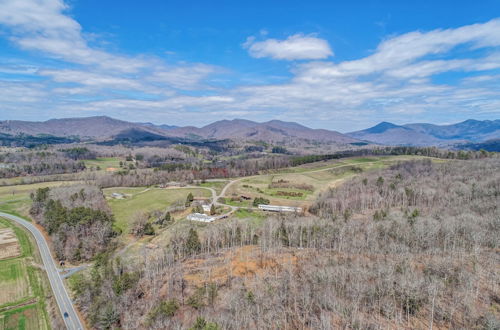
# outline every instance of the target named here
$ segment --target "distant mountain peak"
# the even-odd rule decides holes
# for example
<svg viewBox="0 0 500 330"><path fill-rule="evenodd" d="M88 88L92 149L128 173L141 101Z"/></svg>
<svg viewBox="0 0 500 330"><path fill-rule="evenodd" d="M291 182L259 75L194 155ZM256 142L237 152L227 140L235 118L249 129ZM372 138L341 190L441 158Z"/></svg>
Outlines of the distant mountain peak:
<svg viewBox="0 0 500 330"><path fill-rule="evenodd" d="M469 119L459 123L446 125L438 125L426 123L413 123L400 126L387 122L383 122L371 128L355 132L347 133L351 137L388 145L407 145L426 146L430 145L443 146L466 141L479 142L500 137L500 120L482 120Z"/></svg>
<svg viewBox="0 0 500 330"><path fill-rule="evenodd" d="M271 120L267 122L263 123L264 124L278 127L282 128L301 129L309 129L309 128L305 126L295 122L291 122L279 120L274 119L276 120Z"/></svg>
<svg viewBox="0 0 500 330"><path fill-rule="evenodd" d="M481 122L481 121L473 119L468 119L466 120L460 123L463 123L461 124L466 123L477 123ZM488 120L484 120L484 122L491 122Z"/></svg>
<svg viewBox="0 0 500 330"><path fill-rule="evenodd" d="M371 134L375 134L382 133L390 129L399 128L406 129L405 127L394 124L389 122L384 121L372 127L365 130L364 131Z"/></svg>
<svg viewBox="0 0 500 330"><path fill-rule="evenodd" d="M290 139L296 139L322 141L337 143L345 143L360 142L355 139L334 131L312 129L294 122L288 122L277 120L273 120L261 123L243 119L233 119L231 120L220 120L200 128L190 127L185 127L171 130L167 133L171 136L185 137L193 134L200 137L212 139L252 140L259 141L275 142L290 141Z"/></svg>

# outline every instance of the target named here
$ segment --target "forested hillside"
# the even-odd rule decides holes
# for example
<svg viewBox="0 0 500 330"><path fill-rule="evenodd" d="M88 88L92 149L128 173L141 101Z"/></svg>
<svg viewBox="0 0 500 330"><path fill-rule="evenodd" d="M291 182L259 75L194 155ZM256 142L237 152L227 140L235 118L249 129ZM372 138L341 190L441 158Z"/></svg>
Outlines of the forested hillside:
<svg viewBox="0 0 500 330"><path fill-rule="evenodd" d="M389 328L424 329L430 328L495 329L500 326L500 298L498 249L500 245L500 159L435 162L426 161L405 162L374 174L366 173L320 195L312 211L318 215L269 217L258 225L248 220L225 221L205 227L192 226L189 230L172 230L165 247L141 250L141 258L124 262L114 254L101 255L88 274L80 274L71 281L77 296L77 302L93 327L103 329L119 326L124 328L261 329L321 329L344 328L373 329Z"/></svg>
<svg viewBox="0 0 500 330"><path fill-rule="evenodd" d="M23 176L49 175L67 173L76 173L85 169L85 164L77 158L68 157L68 153L56 151L31 151L29 152L9 152L0 154L0 178L7 178Z"/></svg>

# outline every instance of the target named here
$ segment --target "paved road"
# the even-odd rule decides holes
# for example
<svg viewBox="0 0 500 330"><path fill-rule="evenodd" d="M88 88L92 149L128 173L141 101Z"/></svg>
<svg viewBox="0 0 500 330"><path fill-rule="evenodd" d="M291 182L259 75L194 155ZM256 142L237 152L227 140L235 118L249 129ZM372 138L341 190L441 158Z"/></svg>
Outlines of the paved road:
<svg viewBox="0 0 500 330"><path fill-rule="evenodd" d="M47 272L50 284L58 305L66 327L71 330L83 330L84 328L77 315L71 300L67 292L50 252L50 250L44 237L37 227L31 223L17 216L2 212L0 212L0 216L13 221L24 227L32 233L35 239L39 249L45 269ZM67 313L67 317L63 316Z"/></svg>

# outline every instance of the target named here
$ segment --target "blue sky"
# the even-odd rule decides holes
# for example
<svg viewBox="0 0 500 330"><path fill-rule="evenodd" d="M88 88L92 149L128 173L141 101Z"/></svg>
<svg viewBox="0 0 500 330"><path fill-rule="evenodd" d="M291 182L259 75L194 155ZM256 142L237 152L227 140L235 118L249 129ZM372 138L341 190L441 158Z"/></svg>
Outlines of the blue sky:
<svg viewBox="0 0 500 330"><path fill-rule="evenodd" d="M194 1L0 0L0 119L46 120L51 118L105 115L131 121L200 126L221 119L244 118L259 121L277 119L300 122L311 127L333 129L344 132L368 127L382 121L452 123L467 119L498 119L500 111L500 1L328 1Z"/></svg>

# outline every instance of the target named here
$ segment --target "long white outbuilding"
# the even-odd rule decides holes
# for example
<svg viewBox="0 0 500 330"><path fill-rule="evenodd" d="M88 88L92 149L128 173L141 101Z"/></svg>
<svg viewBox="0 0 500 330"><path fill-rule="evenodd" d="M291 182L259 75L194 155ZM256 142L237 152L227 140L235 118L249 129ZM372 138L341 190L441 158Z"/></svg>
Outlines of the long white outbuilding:
<svg viewBox="0 0 500 330"><path fill-rule="evenodd" d="M192 213L194 214L189 214L187 217L187 219L193 221L208 222L212 222L217 219L216 218L205 214L197 213Z"/></svg>
<svg viewBox="0 0 500 330"><path fill-rule="evenodd" d="M302 208L298 207L282 206L275 205L271 205L259 204L258 207L260 210L276 212L293 212L300 213L302 212Z"/></svg>

